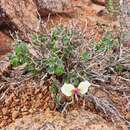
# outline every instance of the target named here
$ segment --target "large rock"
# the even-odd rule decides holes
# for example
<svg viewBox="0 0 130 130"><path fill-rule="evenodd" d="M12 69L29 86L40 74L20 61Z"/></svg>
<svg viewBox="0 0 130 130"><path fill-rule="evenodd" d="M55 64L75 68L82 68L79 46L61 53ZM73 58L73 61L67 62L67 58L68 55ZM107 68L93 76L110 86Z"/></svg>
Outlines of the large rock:
<svg viewBox="0 0 130 130"><path fill-rule="evenodd" d="M114 127L114 125L111 125L104 120L99 116L90 112L88 112L84 110L73 110L73 111L68 113L66 117L63 117L63 115L57 112L49 112L49 111L45 113L41 113L33 115L26 116L20 119L16 120L16 121L5 128L1 129L4 130L23 130L27 130L25 129L32 130L128 130L127 127L123 126L117 127L119 128Z"/></svg>
<svg viewBox="0 0 130 130"><path fill-rule="evenodd" d="M17 29L22 35L27 36L25 35L32 32L36 32L39 31L39 21L37 15L37 7L34 1L32 0L1 0L0 5L1 11L1 15L3 11L4 13L4 18L3 16L1 17L0 18L7 22L7 23L11 22L13 25L15 30L17 27Z"/></svg>

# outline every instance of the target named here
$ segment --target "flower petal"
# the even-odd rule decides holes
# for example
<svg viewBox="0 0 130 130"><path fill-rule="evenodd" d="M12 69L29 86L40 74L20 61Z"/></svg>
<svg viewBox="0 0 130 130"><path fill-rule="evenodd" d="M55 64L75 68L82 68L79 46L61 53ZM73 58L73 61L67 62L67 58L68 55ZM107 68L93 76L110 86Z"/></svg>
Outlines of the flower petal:
<svg viewBox="0 0 130 130"><path fill-rule="evenodd" d="M80 93L82 94L86 94L84 93L88 92L88 88L89 88L91 84L87 81L83 81L85 82L81 82L78 87L80 89Z"/></svg>
<svg viewBox="0 0 130 130"><path fill-rule="evenodd" d="M62 93L66 95L67 96L72 96L72 91L74 88L75 87L71 84L67 84L65 83L61 88Z"/></svg>

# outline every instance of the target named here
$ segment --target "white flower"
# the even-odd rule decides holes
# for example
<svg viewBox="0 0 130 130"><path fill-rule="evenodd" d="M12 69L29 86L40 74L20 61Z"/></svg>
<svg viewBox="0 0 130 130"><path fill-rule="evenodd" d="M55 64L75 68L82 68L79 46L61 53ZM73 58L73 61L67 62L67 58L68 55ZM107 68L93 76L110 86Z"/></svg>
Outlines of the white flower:
<svg viewBox="0 0 130 130"><path fill-rule="evenodd" d="M86 93L87 91L88 93L88 90L91 84L87 81L82 81L84 82L81 82L77 88L75 87L71 84L67 84L65 83L61 88L62 93L66 95L66 96L70 96L79 94L83 94L82 95Z"/></svg>
<svg viewBox="0 0 130 130"><path fill-rule="evenodd" d="M75 87L71 84L67 84L65 83L62 87L61 89L62 93L63 93L67 96L72 96L72 91Z"/></svg>
<svg viewBox="0 0 130 130"><path fill-rule="evenodd" d="M88 90L91 85L88 81L83 81L85 82L81 82L78 87L80 89L80 93L82 94L86 94L84 93L88 92Z"/></svg>

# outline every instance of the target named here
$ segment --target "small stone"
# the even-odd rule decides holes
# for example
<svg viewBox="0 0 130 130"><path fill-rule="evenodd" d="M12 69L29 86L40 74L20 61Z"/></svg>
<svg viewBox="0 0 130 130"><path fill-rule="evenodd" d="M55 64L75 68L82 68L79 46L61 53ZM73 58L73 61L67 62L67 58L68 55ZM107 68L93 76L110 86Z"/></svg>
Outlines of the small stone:
<svg viewBox="0 0 130 130"><path fill-rule="evenodd" d="M41 93L37 96L41 99L43 98L43 97L42 93Z"/></svg>
<svg viewBox="0 0 130 130"><path fill-rule="evenodd" d="M2 127L7 125L7 121L5 120L3 120L0 124L0 128L2 128Z"/></svg>
<svg viewBox="0 0 130 130"><path fill-rule="evenodd" d="M8 105L10 105L13 99L13 96L15 95L11 94L10 97L5 100L5 104Z"/></svg>
<svg viewBox="0 0 130 130"><path fill-rule="evenodd" d="M130 114L129 112L126 116L126 119L130 121Z"/></svg>
<svg viewBox="0 0 130 130"><path fill-rule="evenodd" d="M24 116L29 114L29 112L23 112L22 115Z"/></svg>
<svg viewBox="0 0 130 130"><path fill-rule="evenodd" d="M30 113L34 113L34 110L32 109L29 110Z"/></svg>
<svg viewBox="0 0 130 130"><path fill-rule="evenodd" d="M23 112L27 112L28 110L26 106L25 106L20 110Z"/></svg>
<svg viewBox="0 0 130 130"><path fill-rule="evenodd" d="M6 108L2 108L2 112L4 116L5 115L8 113L8 109Z"/></svg>
<svg viewBox="0 0 130 130"><path fill-rule="evenodd" d="M19 113L19 111L14 111L12 114L12 119L14 120L18 117Z"/></svg>

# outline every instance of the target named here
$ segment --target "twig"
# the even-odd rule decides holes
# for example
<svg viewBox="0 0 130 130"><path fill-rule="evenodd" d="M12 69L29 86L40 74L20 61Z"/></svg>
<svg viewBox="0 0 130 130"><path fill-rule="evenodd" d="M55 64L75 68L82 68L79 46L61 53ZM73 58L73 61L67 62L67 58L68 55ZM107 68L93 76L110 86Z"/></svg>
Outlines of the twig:
<svg viewBox="0 0 130 130"><path fill-rule="evenodd" d="M125 81L130 82L130 79L127 79L123 77L119 76L118 78L119 78Z"/></svg>
<svg viewBox="0 0 130 130"><path fill-rule="evenodd" d="M117 120L122 122L123 121L130 129L130 122L126 119L125 118L125 117L121 115L115 106L106 100L104 99L99 98L89 94L90 95L86 95L84 96L85 100L95 104L95 106L99 109L104 112L105 116L108 118L109 117L113 120Z"/></svg>

